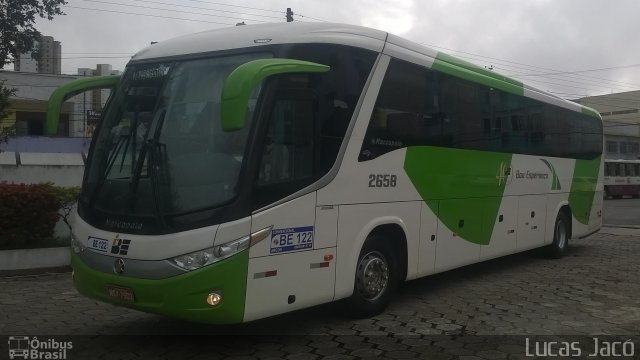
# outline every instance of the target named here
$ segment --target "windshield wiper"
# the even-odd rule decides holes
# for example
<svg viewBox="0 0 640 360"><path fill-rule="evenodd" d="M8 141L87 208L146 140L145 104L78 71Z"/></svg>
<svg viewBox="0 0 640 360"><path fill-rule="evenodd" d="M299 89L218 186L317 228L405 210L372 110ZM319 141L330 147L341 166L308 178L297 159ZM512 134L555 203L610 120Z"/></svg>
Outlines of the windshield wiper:
<svg viewBox="0 0 640 360"><path fill-rule="evenodd" d="M140 156L137 160L134 172L131 178L130 193L131 191L130 204L131 208L135 202L135 196L144 165L144 162L148 155L147 172L150 178L152 191L154 199L155 211L157 217L164 227L166 224L163 214L161 202L162 199L159 188L158 175L157 171L160 166L167 166L163 162L166 158L166 145L159 142L160 137L167 109L163 108L157 112L150 126L147 130L141 149ZM149 135L153 130L153 138L147 139Z"/></svg>
<svg viewBox="0 0 640 360"><path fill-rule="evenodd" d="M164 176L161 178L166 182L168 182L167 169L166 171L167 161L166 145L156 140L150 146L151 148L149 154L149 164L151 183L152 191L154 199L156 214L163 226L166 226L161 202L163 199L160 192L160 180L159 169Z"/></svg>
<svg viewBox="0 0 640 360"><path fill-rule="evenodd" d="M141 148L140 155L136 162L130 182L130 191L132 194L136 194L139 181L147 154L149 148L156 146L159 137L166 112L166 107L157 112L152 122L145 135ZM152 126L154 129L154 133L152 139L147 139L151 131ZM152 165L148 164L148 168Z"/></svg>

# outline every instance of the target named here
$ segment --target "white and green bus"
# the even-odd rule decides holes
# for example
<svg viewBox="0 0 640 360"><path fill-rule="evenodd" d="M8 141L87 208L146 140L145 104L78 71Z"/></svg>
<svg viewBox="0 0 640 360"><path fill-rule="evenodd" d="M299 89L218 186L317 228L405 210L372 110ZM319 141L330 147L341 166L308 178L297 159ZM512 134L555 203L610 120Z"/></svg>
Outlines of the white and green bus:
<svg viewBox="0 0 640 360"><path fill-rule="evenodd" d="M601 228L603 127L598 112L533 88L506 77L381 31L353 26L322 23L285 23L218 29L157 43L135 54L121 76L80 79L57 89L50 101L47 128L54 133L61 104L70 96L89 89L114 88L91 144L73 228L72 251L73 282L80 293L109 303L198 322L238 324L343 298L357 316L370 316L382 311L401 282L533 248L546 247L553 257L562 257L571 238L583 238Z"/></svg>

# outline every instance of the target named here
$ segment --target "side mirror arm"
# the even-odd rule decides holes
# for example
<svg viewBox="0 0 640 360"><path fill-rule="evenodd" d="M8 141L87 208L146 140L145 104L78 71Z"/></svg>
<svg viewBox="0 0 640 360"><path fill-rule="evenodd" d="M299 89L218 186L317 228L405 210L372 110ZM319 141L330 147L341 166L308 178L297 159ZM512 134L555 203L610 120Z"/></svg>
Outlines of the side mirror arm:
<svg viewBox="0 0 640 360"><path fill-rule="evenodd" d="M115 88L120 80L120 76L97 76L78 79L65 84L55 89L48 100L46 120L45 128L48 135L55 135L57 132L62 105L68 98L88 90L108 88Z"/></svg>

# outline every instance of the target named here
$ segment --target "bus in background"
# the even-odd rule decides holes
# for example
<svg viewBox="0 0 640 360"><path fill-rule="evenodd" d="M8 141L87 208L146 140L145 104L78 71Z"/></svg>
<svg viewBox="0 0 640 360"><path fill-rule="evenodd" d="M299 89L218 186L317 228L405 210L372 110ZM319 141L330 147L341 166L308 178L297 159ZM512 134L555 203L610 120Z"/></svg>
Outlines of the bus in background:
<svg viewBox="0 0 640 360"><path fill-rule="evenodd" d="M544 246L554 259L565 254L570 239L588 236L601 228L603 126L598 112L528 86L507 77L381 31L356 26L320 23L289 23L234 27L204 32L158 43L136 53L120 77L85 78L62 86L51 95L46 129L55 134L60 106L70 95L93 88L114 88L92 141L72 232L73 281L80 294L122 306L198 322L217 323L246 322L343 298L355 316L371 316L384 310L400 282L513 253Z"/></svg>
<svg viewBox="0 0 640 360"><path fill-rule="evenodd" d="M630 196L637 199L640 195L640 160L623 160L605 159L604 176L604 194L606 198L614 198L619 199L625 196Z"/></svg>

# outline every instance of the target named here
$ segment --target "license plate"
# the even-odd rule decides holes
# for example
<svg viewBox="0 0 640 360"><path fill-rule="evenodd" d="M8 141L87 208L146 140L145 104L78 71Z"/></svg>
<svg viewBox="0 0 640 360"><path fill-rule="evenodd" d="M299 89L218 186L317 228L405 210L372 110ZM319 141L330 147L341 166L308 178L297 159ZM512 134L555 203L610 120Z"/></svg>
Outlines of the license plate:
<svg viewBox="0 0 640 360"><path fill-rule="evenodd" d="M108 240L99 238L91 237L89 237L87 241L87 247L94 250L101 252L107 252L108 244Z"/></svg>
<svg viewBox="0 0 640 360"><path fill-rule="evenodd" d="M108 295L111 297L128 302L134 302L135 300L134 293L132 289L124 287L115 286L107 285L106 288Z"/></svg>
<svg viewBox="0 0 640 360"><path fill-rule="evenodd" d="M272 230L270 254L274 254L307 249L313 249L313 226L307 226L304 227L276 229Z"/></svg>

